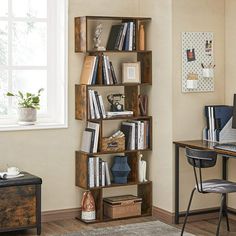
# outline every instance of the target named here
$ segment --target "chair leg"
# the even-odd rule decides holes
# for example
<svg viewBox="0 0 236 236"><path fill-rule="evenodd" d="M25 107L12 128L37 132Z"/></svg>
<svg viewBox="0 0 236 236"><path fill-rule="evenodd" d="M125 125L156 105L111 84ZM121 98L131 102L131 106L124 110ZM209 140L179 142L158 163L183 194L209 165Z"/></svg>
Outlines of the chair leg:
<svg viewBox="0 0 236 236"><path fill-rule="evenodd" d="M228 214L227 205L225 203L225 199L224 201L224 210L226 218L227 226L227 230L229 233L230 229L229 221ZM226 195L224 195L224 198L226 198Z"/></svg>
<svg viewBox="0 0 236 236"><path fill-rule="evenodd" d="M181 236L183 236L184 231L186 223L187 223L187 220L189 213L190 208L194 193L196 189L197 188L194 188L191 193L191 194L188 206L186 213L185 220L184 218L184 223L182 227Z"/></svg>
<svg viewBox="0 0 236 236"><path fill-rule="evenodd" d="M223 193L221 199L221 204L219 216L219 220L216 233L216 236L219 236L220 234L219 235L220 231L220 226L223 212L224 204L224 200L225 198Z"/></svg>

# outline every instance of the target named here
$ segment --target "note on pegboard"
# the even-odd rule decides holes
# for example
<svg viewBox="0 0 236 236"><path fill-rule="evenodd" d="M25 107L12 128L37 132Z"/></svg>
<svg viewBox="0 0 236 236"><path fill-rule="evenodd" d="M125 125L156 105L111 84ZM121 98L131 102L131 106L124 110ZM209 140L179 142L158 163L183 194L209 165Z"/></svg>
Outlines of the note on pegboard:
<svg viewBox="0 0 236 236"><path fill-rule="evenodd" d="M186 93L187 92L210 92L214 91L214 50L213 46L214 44L213 32L183 32L182 35L182 92ZM210 76L207 78L203 76L203 67L208 68L212 68L213 76ZM189 78L193 74L198 77L197 83L192 88Z"/></svg>

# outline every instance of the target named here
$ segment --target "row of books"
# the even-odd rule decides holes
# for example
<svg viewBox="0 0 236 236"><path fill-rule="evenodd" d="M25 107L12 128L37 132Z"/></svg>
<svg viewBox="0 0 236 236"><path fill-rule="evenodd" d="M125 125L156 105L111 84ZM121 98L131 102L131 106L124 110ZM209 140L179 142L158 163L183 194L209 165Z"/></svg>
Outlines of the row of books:
<svg viewBox="0 0 236 236"><path fill-rule="evenodd" d="M98 92L91 89L88 90L89 104L89 118L92 119L97 119L106 118L106 114L104 105L102 96L98 94Z"/></svg>
<svg viewBox="0 0 236 236"><path fill-rule="evenodd" d="M97 56L92 56L86 55L84 61L80 79L80 84L85 84L90 85L99 84L98 77L98 71L100 66L102 69L102 80L101 82L106 85L118 84L118 83L115 71L112 63L107 55L101 55L103 56L95 55Z"/></svg>
<svg viewBox="0 0 236 236"><path fill-rule="evenodd" d="M93 188L93 187L106 186L111 185L111 181L110 174L107 162L102 160L100 157L96 157L92 156L88 158L88 187Z"/></svg>
<svg viewBox="0 0 236 236"><path fill-rule="evenodd" d="M145 120L141 121L141 120L137 121L134 121L122 122L121 126L121 130L125 135L125 146L126 150L139 150L146 149L149 147L150 143L150 138L149 121Z"/></svg>
<svg viewBox="0 0 236 236"><path fill-rule="evenodd" d="M233 108L232 106L222 105L216 105L214 106L205 106L205 114L207 126L203 131L203 139L205 139L209 141L218 142L220 138L219 136L221 131L231 118L233 114Z"/></svg>
<svg viewBox="0 0 236 236"><path fill-rule="evenodd" d="M136 32L136 28L135 23L131 21L132 22L125 22L120 24L112 25L109 36L107 44L107 50L118 50L120 51L125 50L130 51L135 50L136 46L135 38Z"/></svg>
<svg viewBox="0 0 236 236"><path fill-rule="evenodd" d="M100 126L98 123L88 122L87 121L87 126L85 130L84 129L82 139L81 146L80 150L89 153L95 153L98 151L98 147L99 135Z"/></svg>

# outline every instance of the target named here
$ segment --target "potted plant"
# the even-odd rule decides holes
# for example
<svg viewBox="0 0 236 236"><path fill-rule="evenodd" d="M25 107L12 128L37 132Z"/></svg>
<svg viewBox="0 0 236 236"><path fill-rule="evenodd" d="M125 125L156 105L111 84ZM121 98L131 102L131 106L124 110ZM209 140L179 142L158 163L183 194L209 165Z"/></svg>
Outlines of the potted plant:
<svg viewBox="0 0 236 236"><path fill-rule="evenodd" d="M28 93L28 92L24 94L20 91L17 92L19 93L14 94L10 92L9 91L6 95L10 97L16 97L18 101L18 123L22 125L34 125L37 119L37 110L41 109L40 108L40 97L41 93L43 90L43 88L40 89L39 89L37 94Z"/></svg>

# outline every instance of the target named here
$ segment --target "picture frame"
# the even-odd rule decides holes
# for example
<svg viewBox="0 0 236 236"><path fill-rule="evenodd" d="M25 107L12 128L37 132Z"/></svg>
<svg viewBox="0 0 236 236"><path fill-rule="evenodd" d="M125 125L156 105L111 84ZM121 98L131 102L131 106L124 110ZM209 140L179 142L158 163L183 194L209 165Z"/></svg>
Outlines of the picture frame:
<svg viewBox="0 0 236 236"><path fill-rule="evenodd" d="M122 66L122 83L141 83L141 67L140 62L133 62L131 63L123 63Z"/></svg>

